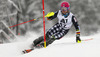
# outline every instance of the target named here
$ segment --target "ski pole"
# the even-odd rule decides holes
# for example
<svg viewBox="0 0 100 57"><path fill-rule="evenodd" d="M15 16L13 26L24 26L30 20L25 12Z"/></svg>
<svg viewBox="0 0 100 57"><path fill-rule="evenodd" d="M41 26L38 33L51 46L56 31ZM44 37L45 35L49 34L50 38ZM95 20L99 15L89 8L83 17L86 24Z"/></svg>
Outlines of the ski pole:
<svg viewBox="0 0 100 57"><path fill-rule="evenodd" d="M9 27L10 28L20 25L33 21L35 21L35 20L43 18L42 16L40 17L36 18L38 19L33 19L28 21L17 24Z"/></svg>
<svg viewBox="0 0 100 57"><path fill-rule="evenodd" d="M81 41L86 41L93 40L93 38L89 38L91 39L85 39Z"/></svg>
<svg viewBox="0 0 100 57"><path fill-rule="evenodd" d="M35 20L37 19L34 19L21 23L8 27L10 28L20 25L30 22Z"/></svg>

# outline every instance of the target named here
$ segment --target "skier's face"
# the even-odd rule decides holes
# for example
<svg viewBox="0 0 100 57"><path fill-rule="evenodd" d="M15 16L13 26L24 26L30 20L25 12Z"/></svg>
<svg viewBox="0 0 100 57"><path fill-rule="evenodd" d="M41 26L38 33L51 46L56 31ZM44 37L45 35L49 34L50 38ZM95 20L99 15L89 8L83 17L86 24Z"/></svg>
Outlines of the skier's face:
<svg viewBox="0 0 100 57"><path fill-rule="evenodd" d="M62 7L61 8L62 15L63 14L69 13L69 10L68 9L70 8Z"/></svg>
<svg viewBox="0 0 100 57"><path fill-rule="evenodd" d="M62 11L61 10L62 14L65 14L69 12L67 11Z"/></svg>

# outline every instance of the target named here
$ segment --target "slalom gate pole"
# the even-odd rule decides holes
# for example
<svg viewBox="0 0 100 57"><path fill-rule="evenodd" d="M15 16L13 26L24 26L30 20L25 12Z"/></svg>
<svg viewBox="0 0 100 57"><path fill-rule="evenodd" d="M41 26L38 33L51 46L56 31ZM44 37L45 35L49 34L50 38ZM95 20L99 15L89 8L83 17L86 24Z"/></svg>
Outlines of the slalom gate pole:
<svg viewBox="0 0 100 57"><path fill-rule="evenodd" d="M43 12L43 23L44 35L44 48L46 48L46 41L45 30L45 16L44 5L44 0L42 0Z"/></svg>

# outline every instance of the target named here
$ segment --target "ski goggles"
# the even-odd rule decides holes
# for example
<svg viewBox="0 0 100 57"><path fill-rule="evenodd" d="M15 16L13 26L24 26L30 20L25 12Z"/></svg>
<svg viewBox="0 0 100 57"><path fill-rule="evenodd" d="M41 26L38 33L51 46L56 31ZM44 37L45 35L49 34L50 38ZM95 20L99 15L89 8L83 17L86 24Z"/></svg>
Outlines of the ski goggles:
<svg viewBox="0 0 100 57"><path fill-rule="evenodd" d="M65 11L69 10L69 7L61 7L61 9L60 7L61 11Z"/></svg>

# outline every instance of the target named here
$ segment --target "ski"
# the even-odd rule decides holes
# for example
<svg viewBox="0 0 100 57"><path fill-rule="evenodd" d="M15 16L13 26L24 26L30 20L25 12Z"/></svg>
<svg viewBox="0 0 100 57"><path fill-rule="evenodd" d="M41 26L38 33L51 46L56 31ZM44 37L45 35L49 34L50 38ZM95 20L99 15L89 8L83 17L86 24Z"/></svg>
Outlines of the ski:
<svg viewBox="0 0 100 57"><path fill-rule="evenodd" d="M27 49L23 51L21 51L25 54L30 52L34 50L36 48L30 48L32 49ZM88 38L90 39L84 39L80 41L89 41L94 39L92 38Z"/></svg>

